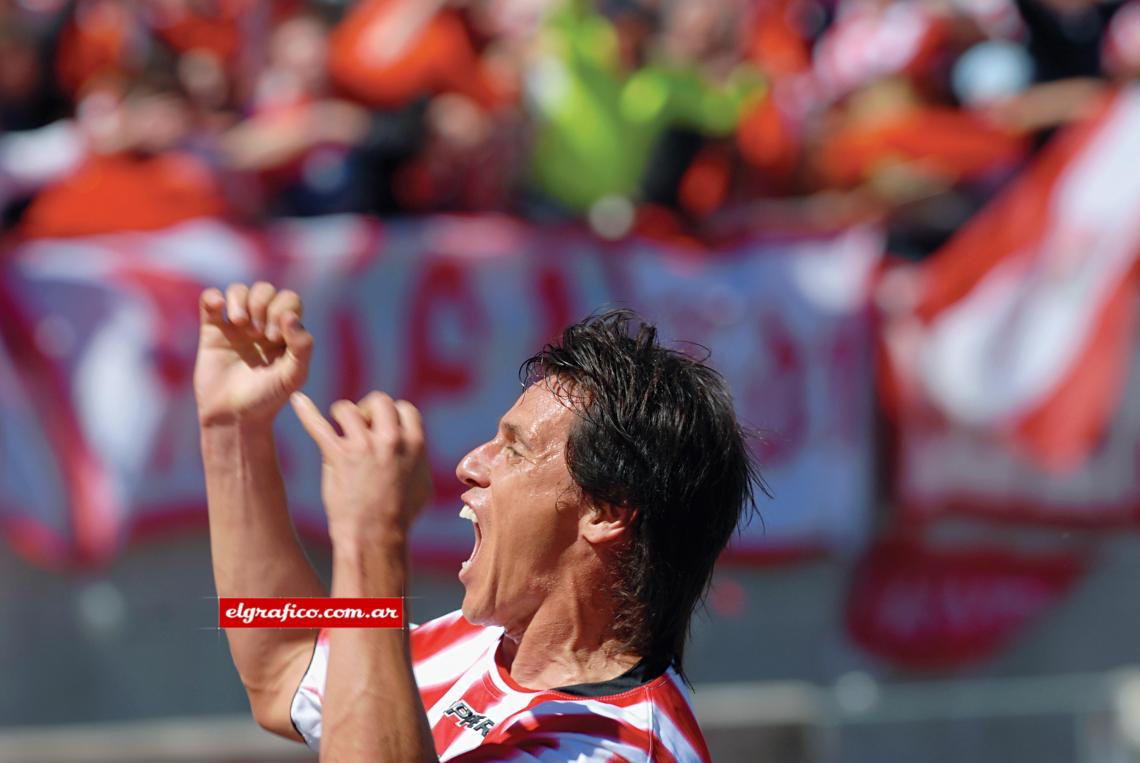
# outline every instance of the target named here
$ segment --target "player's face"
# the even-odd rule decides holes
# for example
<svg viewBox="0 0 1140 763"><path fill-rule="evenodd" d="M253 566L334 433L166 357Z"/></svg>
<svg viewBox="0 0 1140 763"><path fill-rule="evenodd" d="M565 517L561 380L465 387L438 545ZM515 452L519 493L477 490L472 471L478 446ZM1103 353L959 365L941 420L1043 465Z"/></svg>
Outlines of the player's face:
<svg viewBox="0 0 1140 763"><path fill-rule="evenodd" d="M473 623L505 626L509 634L524 629L549 593L573 582L573 572L586 544L579 539L580 501L565 461L566 440L577 415L551 391L545 381L530 386L501 420L495 438L471 451L457 466L457 477L471 488L463 494L464 503L474 511L476 540L473 554L458 574L467 591L463 603L464 616Z"/></svg>

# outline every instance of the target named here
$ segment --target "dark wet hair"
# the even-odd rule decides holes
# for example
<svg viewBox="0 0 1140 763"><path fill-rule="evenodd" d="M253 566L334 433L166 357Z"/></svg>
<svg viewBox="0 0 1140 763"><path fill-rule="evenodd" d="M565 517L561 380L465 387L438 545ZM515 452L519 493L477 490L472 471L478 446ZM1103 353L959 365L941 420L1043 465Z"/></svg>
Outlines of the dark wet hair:
<svg viewBox="0 0 1140 763"><path fill-rule="evenodd" d="M659 344L656 328L628 310L608 310L565 329L560 338L523 363L519 373L524 385L557 376L558 393L568 397L579 418L569 433L566 459L570 474L586 499L595 506L607 504L636 510L630 540L617 551L613 593L617 601L615 630L626 647L640 654L655 675L671 665L684 676L682 660L692 616L709 588L715 561L743 520L756 511L754 489L766 491L749 446L749 434L737 420L729 388L721 375L701 360Z"/></svg>

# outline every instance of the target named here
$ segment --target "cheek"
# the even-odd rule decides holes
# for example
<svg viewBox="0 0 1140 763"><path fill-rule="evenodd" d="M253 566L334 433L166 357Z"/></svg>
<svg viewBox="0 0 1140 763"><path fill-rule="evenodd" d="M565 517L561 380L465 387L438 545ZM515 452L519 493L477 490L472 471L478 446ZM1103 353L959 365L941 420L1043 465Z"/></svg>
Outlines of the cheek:
<svg viewBox="0 0 1140 763"><path fill-rule="evenodd" d="M540 473L513 475L514 479L503 478L495 495L496 517L493 540L496 555L512 566L535 568L552 567L564 551L578 538L578 515L575 506L566 499L567 491L562 483ZM550 486L553 481L557 488Z"/></svg>

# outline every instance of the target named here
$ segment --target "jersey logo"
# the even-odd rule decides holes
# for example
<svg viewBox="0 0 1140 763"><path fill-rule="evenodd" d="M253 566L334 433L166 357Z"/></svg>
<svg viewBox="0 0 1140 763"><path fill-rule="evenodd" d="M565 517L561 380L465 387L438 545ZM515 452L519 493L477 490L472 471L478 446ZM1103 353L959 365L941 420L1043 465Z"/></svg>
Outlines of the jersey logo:
<svg viewBox="0 0 1140 763"><path fill-rule="evenodd" d="M495 723L486 716L476 713L464 700L457 700L449 706L443 715L453 715L457 725L461 727L467 727L480 732L484 738Z"/></svg>

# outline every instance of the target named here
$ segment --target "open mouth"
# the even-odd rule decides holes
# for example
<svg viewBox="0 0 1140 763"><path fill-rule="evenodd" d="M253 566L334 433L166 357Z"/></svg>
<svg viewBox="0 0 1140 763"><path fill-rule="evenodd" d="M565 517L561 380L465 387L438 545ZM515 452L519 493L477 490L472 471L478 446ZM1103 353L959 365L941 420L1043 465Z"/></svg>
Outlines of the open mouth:
<svg viewBox="0 0 1140 763"><path fill-rule="evenodd" d="M469 558L461 563L461 568L466 569L471 563L477 554L481 541L481 533L478 522L478 519L473 509L469 506L465 504L459 512L460 516L471 521L474 527L475 539L475 543Z"/></svg>

